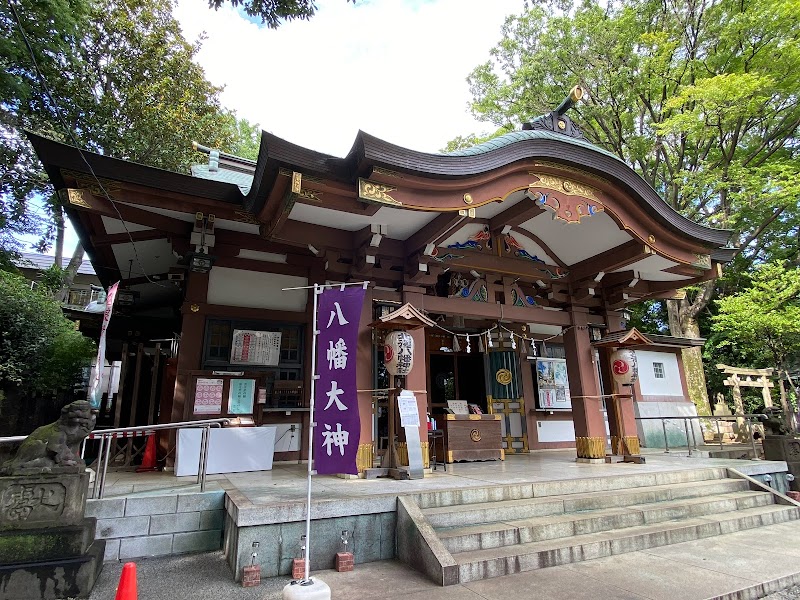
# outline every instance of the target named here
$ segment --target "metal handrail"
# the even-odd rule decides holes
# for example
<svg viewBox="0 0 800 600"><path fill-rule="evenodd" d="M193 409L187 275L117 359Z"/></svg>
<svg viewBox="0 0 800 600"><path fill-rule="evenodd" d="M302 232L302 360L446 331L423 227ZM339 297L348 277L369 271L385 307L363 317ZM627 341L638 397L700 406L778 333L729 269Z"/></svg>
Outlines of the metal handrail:
<svg viewBox="0 0 800 600"><path fill-rule="evenodd" d="M753 434L752 418L766 419L768 415L757 414L736 414L720 416L719 415L673 416L635 417L635 420L641 421L646 420L661 420L665 446L665 453L669 453L669 446L666 429L666 420L683 420L687 443L688 453L691 458L692 454L692 445L689 441L689 430L688 421L705 419L714 421L716 424L717 432L719 439L720 449L723 448L722 438L719 426L719 421L731 421L741 419L746 421L753 452L755 459L758 459L758 455ZM691 431L692 441L696 452L697 450L697 442L695 436L694 428L692 426Z"/></svg>
<svg viewBox="0 0 800 600"><path fill-rule="evenodd" d="M0 444L7 443L13 443L17 442L22 441L28 437L26 436L9 436L7 437L0 437Z"/></svg>
<svg viewBox="0 0 800 600"><path fill-rule="evenodd" d="M104 498L105 483L111 448L111 440L119 433L191 428L202 428L197 480L201 492L205 492L206 475L208 456L208 447L210 436L210 428L219 427L230 422L230 418L218 418L202 420L163 424L95 430L91 431L95 438L99 435L100 443L98 454L96 475L92 494L92 498ZM84 440L81 455L83 456L86 440Z"/></svg>
<svg viewBox="0 0 800 600"><path fill-rule="evenodd" d="M200 453L197 479L201 492L205 491L207 465L208 459L208 448L211 428L217 428L229 423L229 418L210 419L163 424L103 429L96 429L91 432L94 439L100 439L97 461L97 467L92 495L93 498L103 498L105 487L105 483L111 448L111 440L119 434L161 430L192 428L202 428ZM20 442L24 440L29 436L11 436L7 437L0 437L0 444ZM84 455L86 439L81 443L81 459Z"/></svg>

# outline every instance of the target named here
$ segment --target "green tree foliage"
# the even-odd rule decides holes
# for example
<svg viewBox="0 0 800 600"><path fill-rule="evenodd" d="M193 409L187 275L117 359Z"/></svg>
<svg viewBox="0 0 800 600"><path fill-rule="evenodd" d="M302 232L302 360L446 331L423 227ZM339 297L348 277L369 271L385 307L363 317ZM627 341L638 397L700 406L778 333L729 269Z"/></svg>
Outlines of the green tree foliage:
<svg viewBox="0 0 800 600"><path fill-rule="evenodd" d="M616 154L643 176L675 210L700 223L734 230L732 242L741 248L729 270L739 271L720 283L733 294L753 264L778 257L800 264L798 241L800 178L798 171L800 108L796 95L800 85L800 0L535 0L521 15L507 18L501 39L488 60L469 75L473 115L500 128L516 128L536 115L550 112L576 83L581 85L589 95L571 114L589 140ZM699 337L704 314L716 291L714 281L688 289L684 300L666 302L670 333L678 336ZM700 410L706 405L700 353L694 348L683 353L691 395Z"/></svg>
<svg viewBox="0 0 800 600"><path fill-rule="evenodd" d="M260 18L262 23L271 28L278 28L282 22L298 19L303 20L309 19L316 13L317 7L314 0L229 0L232 7L242 7L245 13L253 17ZM226 0L209 0L209 6L218 9L226 4Z"/></svg>
<svg viewBox="0 0 800 600"><path fill-rule="evenodd" d="M41 392L61 388L72 383L82 367L89 363L95 349L94 343L75 330L74 324L63 316L60 305L52 299L46 290L40 291L39 286L32 290L28 281L20 275L0 271L0 294L4 301L0 305L0 391L16 389L24 393Z"/></svg>
<svg viewBox="0 0 800 600"><path fill-rule="evenodd" d="M473 96L473 115L504 128L515 128L532 117L550 111L576 82L584 87L589 97L572 115L590 140L612 151L638 171L677 210L696 221L736 230L734 240L750 260L779 250L777 239L793 234L794 243L782 250L786 259L797 260L798 196L800 181L797 170L800 72L799 0L621 0L606 2L589 0L559 3L563 11L553 16L553 5L537 2L523 14L506 20L501 41L492 51L490 60L474 70L468 79ZM685 303L700 300L701 309L711 296L700 292Z"/></svg>
<svg viewBox="0 0 800 600"><path fill-rule="evenodd" d="M196 157L190 144L194 140L226 150L238 142L239 126L234 115L222 107L219 100L220 88L212 85L194 59L201 44L186 42L172 13L173 0L11 0L0 9L0 99L0 200L0 249L17 251L16 234L38 232L48 241L63 222L63 213L31 148L21 131L25 128L97 152L166 169L185 172ZM48 98L10 7L14 7L53 100ZM36 203L48 202L54 217L52 223L42 223L36 212Z"/></svg>
<svg viewBox="0 0 800 600"><path fill-rule="evenodd" d="M784 262L773 262L761 265L753 272L751 285L741 292L718 300L719 313L713 318L713 347L728 350L732 356L741 356L752 366L760 368L771 367L784 372L800 364L800 267L790 267Z"/></svg>
<svg viewBox="0 0 800 600"><path fill-rule="evenodd" d="M261 128L259 124L255 123L250 123L246 118L236 118L232 112L229 116L230 122L230 126L235 132L235 138L228 148L229 153L242 158L253 160L257 159L260 147L261 135Z"/></svg>

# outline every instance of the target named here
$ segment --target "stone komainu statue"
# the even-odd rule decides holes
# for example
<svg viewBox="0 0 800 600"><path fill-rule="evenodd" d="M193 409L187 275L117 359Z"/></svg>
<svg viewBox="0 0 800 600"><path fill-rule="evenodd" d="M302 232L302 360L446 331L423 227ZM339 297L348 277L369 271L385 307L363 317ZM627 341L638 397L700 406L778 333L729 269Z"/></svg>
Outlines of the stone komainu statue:
<svg viewBox="0 0 800 600"><path fill-rule="evenodd" d="M58 421L38 428L23 441L16 453L11 459L4 463L0 472L4 474L25 474L73 471L79 471L86 467L80 456L80 445L83 440L93 429L96 421L88 401L81 400L73 402L63 407Z"/></svg>
<svg viewBox="0 0 800 600"><path fill-rule="evenodd" d="M765 434L770 435L789 435L791 431L785 420L783 412L780 408L774 407L767 407L763 411L767 418L761 418L765 430Z"/></svg>

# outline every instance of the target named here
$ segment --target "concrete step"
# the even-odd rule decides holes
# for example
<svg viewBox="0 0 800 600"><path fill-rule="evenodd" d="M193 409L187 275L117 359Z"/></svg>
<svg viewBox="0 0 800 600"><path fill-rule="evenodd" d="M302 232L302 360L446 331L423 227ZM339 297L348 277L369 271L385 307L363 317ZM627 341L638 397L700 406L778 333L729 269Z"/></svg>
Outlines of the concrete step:
<svg viewBox="0 0 800 600"><path fill-rule="evenodd" d="M449 552L454 553L519 544L645 525L671 520L723 513L772 504L772 495L766 492L738 491L725 494L615 508L601 509L577 513L559 514L520 520L438 529L437 534Z"/></svg>
<svg viewBox="0 0 800 600"><path fill-rule="evenodd" d="M722 479L728 475L724 468L704 468L687 470L646 473L609 477L591 477L580 479L570 479L520 484L500 485L432 491L411 495L421 509L515 500L538 497L560 496L572 494L582 494L676 484Z"/></svg>
<svg viewBox="0 0 800 600"><path fill-rule="evenodd" d="M796 507L770 504L713 516L705 516L575 536L458 553L453 554L459 570L459 582L463 583L525 571L577 562L618 554L689 541L732 532L794 520L800 518L800 509Z"/></svg>
<svg viewBox="0 0 800 600"><path fill-rule="evenodd" d="M654 486L645 488L639 487L615 490L611 493L605 491L513 500L466 504L458 506L443 506L424 509L423 513L432 527L437 528L461 526L465 523L487 523L525 519L543 516L670 501L671 500L709 496L747 490L749 485L745 480L731 479L716 479Z"/></svg>

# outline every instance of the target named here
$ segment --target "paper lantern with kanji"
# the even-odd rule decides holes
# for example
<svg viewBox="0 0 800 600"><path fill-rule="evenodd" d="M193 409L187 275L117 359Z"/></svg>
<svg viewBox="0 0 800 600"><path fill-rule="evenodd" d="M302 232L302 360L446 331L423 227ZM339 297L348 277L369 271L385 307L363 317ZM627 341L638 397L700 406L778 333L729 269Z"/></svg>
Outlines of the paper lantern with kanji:
<svg viewBox="0 0 800 600"><path fill-rule="evenodd" d="M397 376L404 376L408 375L413 366L414 343L413 338L407 331L393 331L386 335L384 346L384 364L390 375Z"/></svg>
<svg viewBox="0 0 800 600"><path fill-rule="evenodd" d="M630 349L620 349L611 354L611 369L614 380L621 385L626 385L634 383L638 377L638 367L635 352Z"/></svg>

